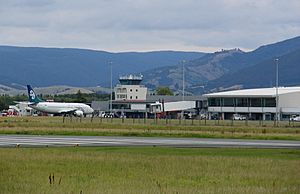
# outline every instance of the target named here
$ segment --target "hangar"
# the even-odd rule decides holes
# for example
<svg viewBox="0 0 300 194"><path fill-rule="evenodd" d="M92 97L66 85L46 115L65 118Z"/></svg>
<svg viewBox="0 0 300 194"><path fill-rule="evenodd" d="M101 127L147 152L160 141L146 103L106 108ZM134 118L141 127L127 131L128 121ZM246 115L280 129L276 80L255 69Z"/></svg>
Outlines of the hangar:
<svg viewBox="0 0 300 194"><path fill-rule="evenodd" d="M262 120L273 120L276 115L276 87L272 88L247 89L231 91L212 93L203 95L208 98L208 110L209 118L211 118L215 115L221 119L232 119L233 114L240 114L245 116L249 119ZM300 87L278 87L278 111L280 120L285 120L289 118L293 115L300 115Z"/></svg>

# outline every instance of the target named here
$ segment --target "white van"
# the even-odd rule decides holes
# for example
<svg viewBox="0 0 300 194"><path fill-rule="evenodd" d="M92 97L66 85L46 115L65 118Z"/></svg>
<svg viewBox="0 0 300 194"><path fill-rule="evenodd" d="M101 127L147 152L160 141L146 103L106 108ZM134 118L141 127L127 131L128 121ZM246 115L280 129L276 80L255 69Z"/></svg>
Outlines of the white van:
<svg viewBox="0 0 300 194"><path fill-rule="evenodd" d="M246 116L245 116L238 114L233 114L233 120L246 120Z"/></svg>
<svg viewBox="0 0 300 194"><path fill-rule="evenodd" d="M300 122L300 116L292 115L290 119L290 121L293 121Z"/></svg>

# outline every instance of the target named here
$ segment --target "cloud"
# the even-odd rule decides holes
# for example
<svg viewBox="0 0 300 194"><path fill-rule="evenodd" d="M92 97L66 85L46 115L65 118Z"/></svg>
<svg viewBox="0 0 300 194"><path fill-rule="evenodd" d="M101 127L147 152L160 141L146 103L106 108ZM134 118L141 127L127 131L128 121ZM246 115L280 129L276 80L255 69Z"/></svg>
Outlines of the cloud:
<svg viewBox="0 0 300 194"><path fill-rule="evenodd" d="M173 50L196 50L211 51L223 48L239 47L249 49L254 49L260 45L278 41L300 35L300 2L296 0L283 1L271 0L254 1L250 0L209 0L205 1L191 0L175 0L171 1L163 0L87 0L83 1L79 0L66 1L60 0L0 0L0 44L31 46L69 47L90 48L102 50L117 51L138 50L136 51L169 49Z"/></svg>

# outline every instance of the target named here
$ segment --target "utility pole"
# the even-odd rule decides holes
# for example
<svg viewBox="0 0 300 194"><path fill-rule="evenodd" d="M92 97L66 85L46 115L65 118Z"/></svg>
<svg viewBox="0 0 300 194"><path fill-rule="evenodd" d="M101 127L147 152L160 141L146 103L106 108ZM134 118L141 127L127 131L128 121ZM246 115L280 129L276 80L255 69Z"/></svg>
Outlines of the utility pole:
<svg viewBox="0 0 300 194"><path fill-rule="evenodd" d="M185 73L184 69L185 65L185 60L183 60L182 63L182 86L183 84L182 89L182 101L184 101L185 91Z"/></svg>
<svg viewBox="0 0 300 194"><path fill-rule="evenodd" d="M278 81L279 77L278 79L279 75L278 67L279 59L277 58L275 59L276 65L276 126L278 126L279 116L279 109L278 111L279 105L278 107L279 103L278 88Z"/></svg>
<svg viewBox="0 0 300 194"><path fill-rule="evenodd" d="M182 60L182 101L186 100L185 99L185 70L184 72L185 64L185 60ZM182 120L184 117L184 110L182 110L181 117Z"/></svg>
<svg viewBox="0 0 300 194"><path fill-rule="evenodd" d="M112 115L112 97L113 91L112 86L113 88L112 83L112 62L109 62L110 66L110 84L111 88L110 99L110 115Z"/></svg>

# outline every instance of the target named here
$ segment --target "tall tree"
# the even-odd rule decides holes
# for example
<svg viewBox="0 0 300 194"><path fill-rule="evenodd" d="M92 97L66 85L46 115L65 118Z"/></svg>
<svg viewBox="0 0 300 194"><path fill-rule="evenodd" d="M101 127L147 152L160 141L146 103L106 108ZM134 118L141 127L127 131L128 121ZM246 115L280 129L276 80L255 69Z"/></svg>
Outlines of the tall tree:
<svg viewBox="0 0 300 194"><path fill-rule="evenodd" d="M157 95L170 95L168 96L174 95L172 91L169 87L157 87L156 90Z"/></svg>
<svg viewBox="0 0 300 194"><path fill-rule="evenodd" d="M77 99L76 100L81 103L87 102L86 101L86 100L80 90L78 90L78 92L76 94Z"/></svg>

